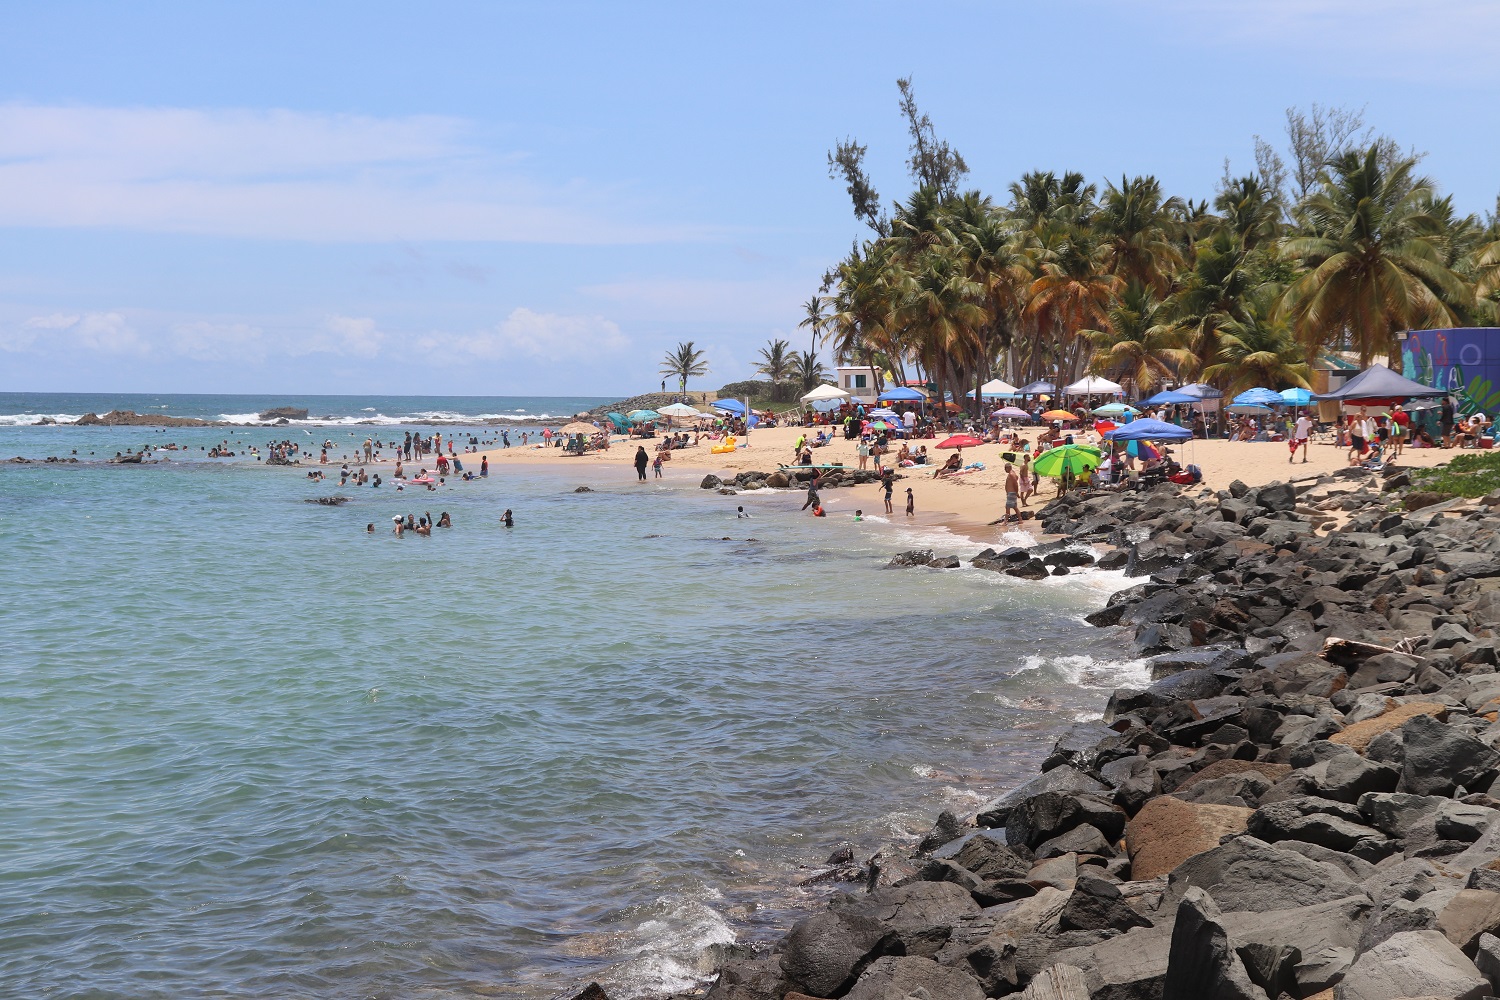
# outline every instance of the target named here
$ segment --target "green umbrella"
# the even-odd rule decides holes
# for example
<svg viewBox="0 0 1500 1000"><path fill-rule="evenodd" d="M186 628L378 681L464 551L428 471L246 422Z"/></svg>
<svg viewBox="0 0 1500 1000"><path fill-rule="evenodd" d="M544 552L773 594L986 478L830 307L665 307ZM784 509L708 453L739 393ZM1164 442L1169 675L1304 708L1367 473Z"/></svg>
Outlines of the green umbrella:
<svg viewBox="0 0 1500 1000"><path fill-rule="evenodd" d="M1053 478L1060 478L1065 467L1075 475L1080 475L1087 469L1095 469L1101 464L1102 452L1094 446L1073 444L1057 446L1039 454L1033 461L1033 468L1038 475Z"/></svg>
<svg viewBox="0 0 1500 1000"><path fill-rule="evenodd" d="M631 421L638 423L649 422L660 418L660 414L653 410L649 409L638 409L629 412L627 415Z"/></svg>

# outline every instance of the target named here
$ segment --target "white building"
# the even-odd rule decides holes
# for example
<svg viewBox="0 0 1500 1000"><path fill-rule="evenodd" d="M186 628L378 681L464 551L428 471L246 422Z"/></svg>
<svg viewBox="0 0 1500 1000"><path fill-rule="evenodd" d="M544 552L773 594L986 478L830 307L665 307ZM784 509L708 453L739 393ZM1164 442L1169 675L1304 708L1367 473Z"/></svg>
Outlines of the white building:
<svg viewBox="0 0 1500 1000"><path fill-rule="evenodd" d="M854 399L867 403L874 403L878 394L874 374L869 366L838 366L836 370L838 387L851 394Z"/></svg>

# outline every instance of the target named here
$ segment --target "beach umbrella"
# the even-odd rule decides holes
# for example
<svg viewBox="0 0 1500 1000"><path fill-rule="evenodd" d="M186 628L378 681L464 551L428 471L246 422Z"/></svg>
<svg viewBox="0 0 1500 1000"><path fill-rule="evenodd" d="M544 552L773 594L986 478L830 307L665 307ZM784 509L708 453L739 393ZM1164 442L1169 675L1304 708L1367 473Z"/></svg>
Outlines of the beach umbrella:
<svg viewBox="0 0 1500 1000"><path fill-rule="evenodd" d="M1272 412L1271 407L1262 404L1250 403L1235 403L1225 407L1226 412L1234 414L1268 414Z"/></svg>
<svg viewBox="0 0 1500 1000"><path fill-rule="evenodd" d="M1129 424L1118 427L1104 435L1106 439L1111 441L1160 440L1166 441L1187 440L1192 437L1192 431L1167 422L1150 419L1138 419Z"/></svg>
<svg viewBox="0 0 1500 1000"><path fill-rule="evenodd" d="M1257 387L1245 391L1234 397L1232 405L1248 405L1271 406L1284 405L1285 401L1280 394L1270 389Z"/></svg>
<svg viewBox="0 0 1500 1000"><path fill-rule="evenodd" d="M877 431L882 431L894 429L894 425L883 419L877 419L869 422L866 426L866 430Z"/></svg>
<svg viewBox="0 0 1500 1000"><path fill-rule="evenodd" d="M869 410L867 415L873 418L880 418L897 419L898 415L895 411L887 407L882 407Z"/></svg>
<svg viewBox="0 0 1500 1000"><path fill-rule="evenodd" d="M1193 402L1222 398L1223 391L1204 383L1192 383L1178 388L1175 392L1180 395L1188 396Z"/></svg>
<svg viewBox="0 0 1500 1000"><path fill-rule="evenodd" d="M1121 416L1126 414L1137 415L1140 411L1122 402L1116 402L1103 405L1090 411L1095 416Z"/></svg>
<svg viewBox="0 0 1500 1000"><path fill-rule="evenodd" d="M1157 405L1169 405L1193 403L1199 401L1200 397L1173 390L1165 390L1141 401L1142 405L1152 406Z"/></svg>
<svg viewBox="0 0 1500 1000"><path fill-rule="evenodd" d="M1007 406L995 411L994 415L1003 418L1029 420L1031 419L1031 415L1025 411L1013 406Z"/></svg>
<svg viewBox="0 0 1500 1000"><path fill-rule="evenodd" d="M656 411L649 409L638 409L630 411L627 415L628 419L635 423L641 423L648 422L659 419L660 415Z"/></svg>
<svg viewBox="0 0 1500 1000"><path fill-rule="evenodd" d="M592 424L580 421L575 421L565 425L560 429L563 434L570 436L578 434L591 435L599 432L600 429Z"/></svg>
<svg viewBox="0 0 1500 1000"><path fill-rule="evenodd" d="M1307 389L1299 387L1284 389L1279 393L1286 405L1299 406L1307 406L1313 401L1313 394Z"/></svg>
<svg viewBox="0 0 1500 1000"><path fill-rule="evenodd" d="M615 411L609 411L606 416L617 430L622 431L628 430L629 420L626 415Z"/></svg>
<svg viewBox="0 0 1500 1000"><path fill-rule="evenodd" d="M1041 419L1049 421L1074 421L1079 420L1077 416L1069 411L1057 410L1051 410L1045 412L1041 415Z"/></svg>
<svg viewBox="0 0 1500 1000"><path fill-rule="evenodd" d="M1094 423L1093 428L1096 432L1102 435L1114 430L1117 425L1108 420L1099 420Z"/></svg>
<svg viewBox="0 0 1500 1000"><path fill-rule="evenodd" d="M657 412L661 415L672 417L692 417L703 416L702 412L691 406L681 403L674 403L661 407Z"/></svg>
<svg viewBox="0 0 1500 1000"><path fill-rule="evenodd" d="M960 434L949 437L934 447L941 449L950 449L970 447L977 447L983 444L981 440L970 435Z"/></svg>
<svg viewBox="0 0 1500 1000"><path fill-rule="evenodd" d="M1102 460L1099 449L1085 445L1060 445L1040 453L1033 459L1033 468L1038 475L1053 478L1060 478L1066 468L1075 475L1080 475L1087 469L1097 468Z"/></svg>

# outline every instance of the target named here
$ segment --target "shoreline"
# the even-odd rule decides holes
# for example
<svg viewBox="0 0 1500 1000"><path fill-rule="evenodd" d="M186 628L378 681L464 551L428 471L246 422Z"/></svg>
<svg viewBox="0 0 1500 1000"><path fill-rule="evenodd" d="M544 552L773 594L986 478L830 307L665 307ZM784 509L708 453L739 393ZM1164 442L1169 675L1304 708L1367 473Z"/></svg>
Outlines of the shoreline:
<svg viewBox="0 0 1500 1000"><path fill-rule="evenodd" d="M1043 525L1074 542L1116 541L1138 586L1117 593L1087 621L1121 631L1152 666L1149 688L1115 690L1099 724L1079 724L1057 742L1036 775L963 819L945 812L908 858L870 858L860 888L800 920L769 953L727 962L707 995L714 1000L758 1000L794 992L823 997L940 987L947 996L1134 997L1232 995L1248 998L1423 995L1479 997L1500 982L1500 676L1500 534L1487 522L1500 497L1430 503L1394 474L1347 473L1216 493L1163 486L1135 498L1079 493L1048 506ZM1393 986L1426 976L1421 990Z"/></svg>

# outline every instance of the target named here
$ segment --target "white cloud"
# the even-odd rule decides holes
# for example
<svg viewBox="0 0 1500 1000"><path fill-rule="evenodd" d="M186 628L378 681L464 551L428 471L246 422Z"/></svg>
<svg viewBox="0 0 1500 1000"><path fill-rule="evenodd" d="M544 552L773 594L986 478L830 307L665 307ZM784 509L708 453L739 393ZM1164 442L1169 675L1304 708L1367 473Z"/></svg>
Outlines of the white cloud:
<svg viewBox="0 0 1500 1000"><path fill-rule="evenodd" d="M204 321L190 321L173 326L171 342L174 351L177 355L200 361L217 362L241 362L257 364L265 360L267 353L266 337L262 328L245 323L216 323Z"/></svg>
<svg viewBox="0 0 1500 1000"><path fill-rule="evenodd" d="M374 319L340 316L331 316L325 321L324 328L334 336L332 341L319 338L312 341L311 351L325 351L343 355L368 358L377 356L385 339L384 334L377 330Z"/></svg>
<svg viewBox="0 0 1500 1000"><path fill-rule="evenodd" d="M237 237L323 241L382 242L402 239L597 244L648 242L689 237L687 228L628 222L620 210L620 191L582 183L542 184L517 173L513 157L483 149L462 120L428 116L389 118L268 111L73 107L0 104L0 226L105 227Z"/></svg>
<svg viewBox="0 0 1500 1000"><path fill-rule="evenodd" d="M801 312L800 304L808 295L809 281L669 279L645 279L586 286L579 290L584 294L630 307L655 320L679 320L691 322L776 323Z"/></svg>
<svg viewBox="0 0 1500 1000"><path fill-rule="evenodd" d="M493 328L468 334L428 333L416 339L416 348L420 353L436 352L442 361L454 354L485 360L501 360L519 355L529 359L563 362L591 362L602 354L612 354L626 348L630 342L615 322L599 316L562 315L538 312L522 307L513 310L505 320Z"/></svg>
<svg viewBox="0 0 1500 1000"><path fill-rule="evenodd" d="M127 355L145 355L151 348L120 312L87 312L80 314L56 313L27 319L16 329L0 332L0 349L16 352L37 349L59 349L114 356Z"/></svg>

